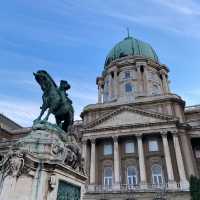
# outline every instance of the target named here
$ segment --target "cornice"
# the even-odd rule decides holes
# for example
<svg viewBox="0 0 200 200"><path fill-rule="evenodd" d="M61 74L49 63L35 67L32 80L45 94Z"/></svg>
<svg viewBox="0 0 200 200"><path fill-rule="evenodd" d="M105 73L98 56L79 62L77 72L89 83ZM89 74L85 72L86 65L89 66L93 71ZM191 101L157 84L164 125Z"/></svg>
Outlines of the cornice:
<svg viewBox="0 0 200 200"><path fill-rule="evenodd" d="M117 108L120 106L136 106L147 105L151 105L159 103L165 103L169 101L170 102L177 102L183 105L183 106L185 105L185 101L182 100L181 97L175 94L169 93L170 94L152 96L137 98L136 98L135 102L130 103L114 102L99 104L91 104L85 107L81 115L82 116L87 113L89 112L96 111L107 110Z"/></svg>
<svg viewBox="0 0 200 200"><path fill-rule="evenodd" d="M112 127L114 126L99 128L89 128L82 130L83 134L86 133L103 132L108 131L112 131L128 129L135 128L133 129L141 128L157 126L162 126L166 125L173 124L176 126L176 125L178 121L176 120L169 120L165 122L146 123L144 124L133 124L135 125L131 124L123 125Z"/></svg>
<svg viewBox="0 0 200 200"><path fill-rule="evenodd" d="M55 161L45 160L42 161L43 168L43 170L50 172L52 172L52 173L56 170L61 170L59 171L65 172L67 172L63 174L68 174L68 173L74 176L79 178L84 181L88 178L87 177L79 172L66 165L59 163ZM26 168L28 168L35 171L36 170L39 163L41 163L41 160L40 160L29 154L26 154L25 160L25 164Z"/></svg>

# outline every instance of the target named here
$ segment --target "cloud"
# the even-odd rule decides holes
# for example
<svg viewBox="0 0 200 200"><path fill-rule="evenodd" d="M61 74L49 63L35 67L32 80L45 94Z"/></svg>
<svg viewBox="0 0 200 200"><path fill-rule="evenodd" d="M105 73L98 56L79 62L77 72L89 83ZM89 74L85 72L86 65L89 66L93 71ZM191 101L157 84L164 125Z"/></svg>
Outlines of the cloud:
<svg viewBox="0 0 200 200"><path fill-rule="evenodd" d="M0 112L6 116L10 118L17 123L23 126L27 127L31 126L34 119L36 119L36 118L39 113L39 109L40 105L36 103L30 102L28 100L18 99L10 97L5 98L1 98L0 101Z"/></svg>
<svg viewBox="0 0 200 200"><path fill-rule="evenodd" d="M111 24L118 24L119 29L123 23L123 26L132 22L147 27L154 28L165 31L169 31L174 34L174 33L182 36L186 36L194 38L200 39L200 35L198 30L200 29L199 17L200 15L200 3L197 3L191 0L144 0L139 2L133 1L119 1L109 0L102 4L102 1L95 0L93 4L90 2L88 11L92 12L96 11L96 14L98 14L105 18L105 16L113 19L114 23Z"/></svg>
<svg viewBox="0 0 200 200"><path fill-rule="evenodd" d="M193 16L198 15L196 16L200 15L200 6L197 2L196 4L193 0L151 0L162 5L163 6L165 6L179 13L179 14L186 15L195 15Z"/></svg>
<svg viewBox="0 0 200 200"><path fill-rule="evenodd" d="M186 90L182 90L175 92L178 94L186 101L186 105L189 106L195 105L199 104L200 94L200 89L196 88L189 88Z"/></svg>

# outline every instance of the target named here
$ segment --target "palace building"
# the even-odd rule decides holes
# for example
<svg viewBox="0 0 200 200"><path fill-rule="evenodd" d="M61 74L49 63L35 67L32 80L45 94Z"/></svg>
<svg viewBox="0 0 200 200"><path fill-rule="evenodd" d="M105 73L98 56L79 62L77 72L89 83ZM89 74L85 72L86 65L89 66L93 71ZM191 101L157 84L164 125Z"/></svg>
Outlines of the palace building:
<svg viewBox="0 0 200 200"><path fill-rule="evenodd" d="M170 91L169 68L160 61L154 49L147 43L129 36L128 36L112 48L105 60L105 64L102 70L102 74L95 80L98 87L98 102L95 104L87 105L83 110L81 114L82 121L75 121L73 131L77 135L82 146L82 156L85 160L84 165L88 179L85 185L84 193L80 199L85 200L180 200L190 200L189 185L189 179L191 175L200 177L200 105L185 107L185 101L179 96ZM30 132L31 128L23 128L3 115L0 115L0 153L1 157L8 152L10 147L19 139L24 137ZM48 169L45 178L48 182L47 187L43 186L44 190L52 189L56 184L52 175L50 177ZM56 190L53 197L46 196L44 200L56 200ZM64 200L73 200L66 197L62 196ZM28 196L23 200L29 200Z"/></svg>
<svg viewBox="0 0 200 200"><path fill-rule="evenodd" d="M85 160L85 165L89 179L86 188L86 193L84 199L89 200L112 199L112 200L141 199L171 199L175 200L190 199L189 194L189 177L192 175L199 176L200 174L200 108L199 106L189 107L185 107L185 102L179 95L170 92L169 69L166 65L160 63L158 56L152 47L147 43L129 36L114 46L106 57L105 64L101 76L97 77L98 95L98 103L86 106L81 115L83 120L82 139L82 153Z"/></svg>

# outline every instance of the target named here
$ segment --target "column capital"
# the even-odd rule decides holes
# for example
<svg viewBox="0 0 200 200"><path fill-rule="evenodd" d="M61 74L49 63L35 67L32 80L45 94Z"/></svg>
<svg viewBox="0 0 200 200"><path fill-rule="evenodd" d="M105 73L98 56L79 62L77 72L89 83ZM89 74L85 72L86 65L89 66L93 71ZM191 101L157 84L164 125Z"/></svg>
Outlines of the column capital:
<svg viewBox="0 0 200 200"><path fill-rule="evenodd" d="M167 71L165 69L161 69L160 72L160 74L165 75L167 75Z"/></svg>
<svg viewBox="0 0 200 200"><path fill-rule="evenodd" d="M162 137L163 137L167 136L168 132L167 130L161 130L160 133Z"/></svg>
<svg viewBox="0 0 200 200"><path fill-rule="evenodd" d="M135 135L138 139L143 137L143 133L138 133Z"/></svg>
<svg viewBox="0 0 200 200"><path fill-rule="evenodd" d="M176 130L171 130L170 132L172 135L177 137L178 135L178 131Z"/></svg>
<svg viewBox="0 0 200 200"><path fill-rule="evenodd" d="M95 144L96 142L96 138L91 138L90 140L92 144Z"/></svg>
<svg viewBox="0 0 200 200"><path fill-rule="evenodd" d="M82 140L82 144L85 144L83 145L87 144L87 139L83 139L85 140Z"/></svg>
<svg viewBox="0 0 200 200"><path fill-rule="evenodd" d="M98 85L102 85L103 83L104 82L102 77L97 77L96 80L96 84Z"/></svg>
<svg viewBox="0 0 200 200"><path fill-rule="evenodd" d="M136 61L136 67L145 66L143 67L147 66L147 62L142 61L144 62L138 61Z"/></svg>
<svg viewBox="0 0 200 200"><path fill-rule="evenodd" d="M118 142L118 136L114 136L112 137L114 142Z"/></svg>
<svg viewBox="0 0 200 200"><path fill-rule="evenodd" d="M116 65L113 69L114 72L118 72L118 67Z"/></svg>

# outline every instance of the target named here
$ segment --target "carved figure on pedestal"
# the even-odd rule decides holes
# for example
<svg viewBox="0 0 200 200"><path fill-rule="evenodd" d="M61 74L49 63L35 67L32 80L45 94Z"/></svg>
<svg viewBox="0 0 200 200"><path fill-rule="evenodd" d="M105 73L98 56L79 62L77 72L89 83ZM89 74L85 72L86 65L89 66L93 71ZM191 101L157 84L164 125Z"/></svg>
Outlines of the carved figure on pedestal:
<svg viewBox="0 0 200 200"><path fill-rule="evenodd" d="M22 153L18 151L10 150L7 155L3 156L0 162L0 175L1 173L0 180L0 188L2 188L2 184L5 178L9 175L15 178L18 178L22 172L24 165L24 157L23 153Z"/></svg>

